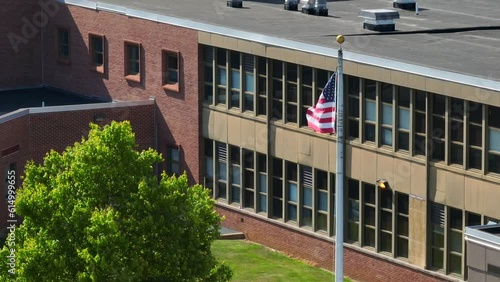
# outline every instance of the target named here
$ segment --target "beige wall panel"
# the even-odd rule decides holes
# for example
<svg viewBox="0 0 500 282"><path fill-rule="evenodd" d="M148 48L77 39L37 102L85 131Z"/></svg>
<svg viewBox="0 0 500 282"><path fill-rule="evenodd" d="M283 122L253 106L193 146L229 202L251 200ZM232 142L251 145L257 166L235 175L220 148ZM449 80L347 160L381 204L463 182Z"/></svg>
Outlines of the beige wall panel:
<svg viewBox="0 0 500 282"><path fill-rule="evenodd" d="M467 100L477 102L481 102L481 97L480 90L477 88L466 85L462 85L461 87L462 91L462 97Z"/></svg>
<svg viewBox="0 0 500 282"><path fill-rule="evenodd" d="M326 140L328 141L328 145L329 165L329 171L334 172L336 172L337 149L336 142L330 141L332 140ZM345 145L344 150L345 155L344 162L345 170L347 167L347 159L349 158L346 151L347 145L346 147Z"/></svg>
<svg viewBox="0 0 500 282"><path fill-rule="evenodd" d="M344 61L343 67L344 73L353 76L358 76L358 64L353 62L348 61Z"/></svg>
<svg viewBox="0 0 500 282"><path fill-rule="evenodd" d="M329 71L335 71L338 65L338 59L336 58L329 57L325 57L325 69Z"/></svg>
<svg viewBox="0 0 500 282"><path fill-rule="evenodd" d="M326 70L326 61L324 56L322 56L314 54L310 54L310 59L311 65L312 67L321 69Z"/></svg>
<svg viewBox="0 0 500 282"><path fill-rule="evenodd" d="M212 113L214 117L214 125L213 136L209 136L211 139L227 143L228 139L228 124L227 115L225 114L214 111L212 111Z"/></svg>
<svg viewBox="0 0 500 282"><path fill-rule="evenodd" d="M412 177L411 170L412 169L410 161L403 160L398 158L394 158L393 177L394 178L392 183L389 183L390 187L395 190L403 193L410 194L411 192Z"/></svg>
<svg viewBox="0 0 500 282"><path fill-rule="evenodd" d="M408 74L408 87L415 89L421 90L425 91L426 87L425 86L425 77L424 77L417 75L412 74Z"/></svg>
<svg viewBox="0 0 500 282"><path fill-rule="evenodd" d="M376 178L375 180L384 178L390 184L394 182L393 167L394 169L394 158L391 156L387 156L382 154L378 154L377 156L376 167ZM361 160L362 164L365 161L361 156Z"/></svg>
<svg viewBox="0 0 500 282"><path fill-rule="evenodd" d="M425 267L426 263L426 227L427 219L426 212L427 214L426 202L424 199L416 197L410 196L409 199L409 206L410 204L409 214L409 262L416 265L421 267Z"/></svg>
<svg viewBox="0 0 500 282"><path fill-rule="evenodd" d="M270 46L266 46L266 56L269 58L279 60L283 60L283 55L282 53L283 49L281 48Z"/></svg>
<svg viewBox="0 0 500 282"><path fill-rule="evenodd" d="M298 136L299 137L298 152L305 155L310 156L312 156L312 140L310 139L314 138L309 135L305 134L299 133Z"/></svg>
<svg viewBox="0 0 500 282"><path fill-rule="evenodd" d="M456 208L460 209L464 209L464 199L465 179L464 175L457 174L452 172L447 172L446 183L446 205Z"/></svg>
<svg viewBox="0 0 500 282"><path fill-rule="evenodd" d="M211 43L210 43L212 46L225 48L225 37L220 35L215 34L211 34Z"/></svg>
<svg viewBox="0 0 500 282"><path fill-rule="evenodd" d="M308 53L297 51L295 51L295 62L300 65L303 65L310 66L311 62L310 54Z"/></svg>
<svg viewBox="0 0 500 282"><path fill-rule="evenodd" d="M479 89L481 100L484 103L489 105L500 106L500 92L496 92L484 89Z"/></svg>
<svg viewBox="0 0 500 282"><path fill-rule="evenodd" d="M266 50L265 46L261 44L244 40L239 39L238 42L238 50L241 52L247 53L260 56L265 56Z"/></svg>
<svg viewBox="0 0 500 282"><path fill-rule="evenodd" d="M492 217L496 219L500 219L500 210L499 206L500 202L500 188L498 184L494 184L489 182L484 182L483 185L484 190L483 194L484 214L487 216Z"/></svg>
<svg viewBox="0 0 500 282"><path fill-rule="evenodd" d="M279 158L283 158L283 154L284 138L283 133L284 135L284 130L280 128L272 126L271 127L270 137L274 142L269 143L271 147L270 150L271 155Z"/></svg>
<svg viewBox="0 0 500 282"><path fill-rule="evenodd" d="M207 109L204 108L202 111L202 131L203 137L208 138L210 138L210 131L213 131L213 117L211 122L211 118L211 111Z"/></svg>
<svg viewBox="0 0 500 282"><path fill-rule="evenodd" d="M241 121L240 134L241 137L240 146L248 149L255 150L255 144L257 137L256 139L255 132L255 126L256 122L251 120L243 119L242 117Z"/></svg>
<svg viewBox="0 0 500 282"><path fill-rule="evenodd" d="M315 167L323 170L327 171L330 169L329 164L329 160L330 150L329 141L325 139L316 137L311 137L312 139L312 152L314 164Z"/></svg>
<svg viewBox="0 0 500 282"><path fill-rule="evenodd" d="M391 76L391 83L397 85L407 87L408 85L408 74L400 71L395 71L391 70L390 72Z"/></svg>
<svg viewBox="0 0 500 282"><path fill-rule="evenodd" d="M359 148L353 146L347 145L345 147L345 175L348 177L356 179L360 179L361 177L361 153ZM330 158L330 162L334 162L337 160ZM333 146L333 149L336 150L335 146Z"/></svg>
<svg viewBox="0 0 500 282"><path fill-rule="evenodd" d="M411 172L410 170L411 178L411 194L426 199L427 197L427 177L426 166L421 164L411 163Z"/></svg>
<svg viewBox="0 0 500 282"><path fill-rule="evenodd" d="M238 50L238 39L230 37L225 37L224 43L224 47L227 49L236 50Z"/></svg>
<svg viewBox="0 0 500 282"><path fill-rule="evenodd" d="M361 175L360 179L365 182L373 184L375 183L377 179L377 175L376 170L374 164L376 164L377 160L377 155L376 153L369 150L360 150L361 169L360 171Z"/></svg>
<svg viewBox="0 0 500 282"><path fill-rule="evenodd" d="M210 33L199 31L198 32L198 43L203 44L210 45L211 43L211 37Z"/></svg>
<svg viewBox="0 0 500 282"><path fill-rule="evenodd" d="M443 81L441 80L430 78L425 78L426 91L439 94L441 94L444 92Z"/></svg>
<svg viewBox="0 0 500 282"><path fill-rule="evenodd" d="M446 190L446 181L447 171L445 170L441 170L438 168L434 167L430 167L429 170L429 189L437 190L440 191L445 192Z"/></svg>
<svg viewBox="0 0 500 282"><path fill-rule="evenodd" d="M483 181L475 178L469 177L465 177L464 182L465 182L464 193L464 200L465 210L477 213L482 214L484 209L483 202L482 198L484 193L483 190Z"/></svg>
<svg viewBox="0 0 500 282"><path fill-rule="evenodd" d="M290 49L282 48L281 47L280 51L282 54L282 60L286 62L292 63L296 63L296 51Z"/></svg>
<svg viewBox="0 0 500 282"><path fill-rule="evenodd" d="M373 67L373 69L374 79L381 82L391 83L391 71L387 69L378 67Z"/></svg>
<svg viewBox="0 0 500 282"><path fill-rule="evenodd" d="M445 205L446 203L446 193L444 192L431 189L429 191L429 200L433 202Z"/></svg>
<svg viewBox="0 0 500 282"><path fill-rule="evenodd" d="M241 128L242 130L241 123L241 118L230 115L228 115L227 120L228 129L227 131L228 139L228 143L239 146L241 143Z"/></svg>
<svg viewBox="0 0 500 282"><path fill-rule="evenodd" d="M460 98L465 98L462 96L462 92L461 85L456 83L450 82L446 82L442 81L444 90L443 94L444 94L451 97Z"/></svg>
<svg viewBox="0 0 500 282"><path fill-rule="evenodd" d="M297 162L298 158L297 159L298 149L298 143L299 135L297 132L291 131L286 131L285 129L283 136L283 149L284 159L289 161L296 162Z"/></svg>
<svg viewBox="0 0 500 282"><path fill-rule="evenodd" d="M268 148L269 144L267 128L266 124L262 123L255 123L255 150L261 153L266 154L268 153Z"/></svg>
<svg viewBox="0 0 500 282"><path fill-rule="evenodd" d="M358 64L358 76L362 78L370 79L374 79L374 68L375 67L362 64Z"/></svg>

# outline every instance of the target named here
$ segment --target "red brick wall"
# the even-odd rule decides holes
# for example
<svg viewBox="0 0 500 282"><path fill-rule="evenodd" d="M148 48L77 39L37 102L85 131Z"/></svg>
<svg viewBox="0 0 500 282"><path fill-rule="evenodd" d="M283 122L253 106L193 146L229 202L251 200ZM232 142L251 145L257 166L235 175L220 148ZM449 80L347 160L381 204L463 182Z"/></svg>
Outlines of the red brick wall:
<svg viewBox="0 0 500 282"><path fill-rule="evenodd" d="M319 267L327 269L331 271L334 269L334 262L333 258L334 248L332 242L280 225L269 220L262 219L258 217L250 215L222 205L217 205L218 212L226 217L222 225L245 233L247 239L264 245L283 252L291 256L305 260L314 264ZM344 247L344 275L358 281L392 281L396 282L407 281L417 282L418 281L446 281L402 265L378 258L352 248Z"/></svg>
<svg viewBox="0 0 500 282"><path fill-rule="evenodd" d="M196 31L140 19L130 18L125 16L102 11L95 11L74 6L61 5L59 13L46 28L44 40L45 59L44 70L44 80L49 85L82 94L123 101L146 99L150 96L155 96L158 105L157 112L159 151L165 155L167 145L181 145L181 170L187 170L191 182L200 180L199 157L199 119L200 121L198 94L198 48ZM180 93L168 91L162 88L161 55L162 48L180 52ZM124 77L124 40L142 43L142 83L128 82ZM106 38L105 44L107 69L103 75L89 69L88 38L90 33L103 34ZM56 62L56 31L58 26L70 28L71 54L71 63L67 65Z"/></svg>
<svg viewBox="0 0 500 282"><path fill-rule="evenodd" d="M30 0L0 0L0 61L4 69L0 74L0 89L4 89L40 85L42 82L41 59L41 30L39 25L41 17L41 7L36 1ZM44 3L48 0L41 0Z"/></svg>

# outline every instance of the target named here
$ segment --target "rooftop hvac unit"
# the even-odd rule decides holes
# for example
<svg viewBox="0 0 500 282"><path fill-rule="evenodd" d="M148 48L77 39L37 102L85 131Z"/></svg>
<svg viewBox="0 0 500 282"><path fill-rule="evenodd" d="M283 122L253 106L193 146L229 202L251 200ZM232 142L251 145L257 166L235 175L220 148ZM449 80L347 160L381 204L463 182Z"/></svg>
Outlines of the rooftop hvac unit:
<svg viewBox="0 0 500 282"><path fill-rule="evenodd" d="M243 1L241 0L227 0L227 6L230 7L241 8L243 7L242 4Z"/></svg>
<svg viewBox="0 0 500 282"><path fill-rule="evenodd" d="M306 1L302 0L300 1L301 7L301 12L307 14L311 14L319 16L328 16L328 13L327 0L308 0ZM302 3L307 2L304 4Z"/></svg>
<svg viewBox="0 0 500 282"><path fill-rule="evenodd" d="M399 14L396 10L380 9L373 9L369 10L361 10L358 16L364 18L363 27L365 29L382 32L391 31L395 31L395 24L394 20L399 18Z"/></svg>
<svg viewBox="0 0 500 282"><path fill-rule="evenodd" d="M415 10L416 8L416 0L393 0L393 7L407 10Z"/></svg>

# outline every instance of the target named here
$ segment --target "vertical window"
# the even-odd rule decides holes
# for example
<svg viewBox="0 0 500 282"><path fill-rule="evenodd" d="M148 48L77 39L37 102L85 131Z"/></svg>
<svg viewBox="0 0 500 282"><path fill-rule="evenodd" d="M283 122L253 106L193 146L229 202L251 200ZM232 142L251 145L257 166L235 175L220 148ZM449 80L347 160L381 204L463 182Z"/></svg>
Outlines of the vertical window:
<svg viewBox="0 0 500 282"><path fill-rule="evenodd" d="M397 149L400 150L409 151L409 146L410 124L410 89L405 87L401 87L397 86L397 106L398 104L397 112L398 116L397 135Z"/></svg>
<svg viewBox="0 0 500 282"><path fill-rule="evenodd" d="M430 211L431 215L431 262L431 266L436 269L444 270L444 266L445 236L444 232L445 230L445 209L443 205L435 203L431 203Z"/></svg>
<svg viewBox="0 0 500 282"><path fill-rule="evenodd" d="M141 54L140 49L141 47L139 43L125 42L125 74L126 78L133 81L140 82L140 74L141 62L140 58Z"/></svg>
<svg viewBox="0 0 500 282"><path fill-rule="evenodd" d="M382 145L392 146L392 141L393 133L392 135L393 121L393 85L385 83L381 83L381 113L382 117L381 130L381 141L380 139Z"/></svg>
<svg viewBox="0 0 500 282"><path fill-rule="evenodd" d="M254 112L255 88L254 62L254 55L243 54L243 67L244 87L244 91L243 110L245 111Z"/></svg>
<svg viewBox="0 0 500 282"><path fill-rule="evenodd" d="M211 191L213 191L214 173L214 168L213 161L214 163L213 153L213 149L214 143L213 141L209 139L205 139L204 141L205 163L205 174L204 187L210 190ZM212 193L211 194L213 197Z"/></svg>
<svg viewBox="0 0 500 282"><path fill-rule="evenodd" d="M266 58L262 57L258 57L257 63L258 79L257 83L258 95L258 103L257 114L266 116L267 114L267 67Z"/></svg>
<svg viewBox="0 0 500 282"><path fill-rule="evenodd" d="M227 88L227 83L226 62L227 58L226 50L224 49L217 48L216 57L216 74L217 94L216 104L226 104Z"/></svg>
<svg viewBox="0 0 500 282"><path fill-rule="evenodd" d="M449 232L447 242L448 240L448 272L462 276L462 269L463 261L462 263L463 251L463 211L453 208L449 208L448 221Z"/></svg>
<svg viewBox="0 0 500 282"><path fill-rule="evenodd" d="M301 98L301 106L302 110L300 114L300 126L307 126L308 124L306 117L307 109L313 105L313 87L312 89L313 81L313 69L309 67L303 66L301 68L301 87L302 91L300 96Z"/></svg>
<svg viewBox="0 0 500 282"><path fill-rule="evenodd" d="M409 196L405 194L400 193L396 193L397 209L397 218L396 225L397 223L396 235L397 233L396 240L396 257L408 258L409 243Z"/></svg>
<svg viewBox="0 0 500 282"><path fill-rule="evenodd" d="M100 73L104 73L105 72L104 63L105 57L104 40L105 40L103 35L89 34L89 51L91 69L96 71Z"/></svg>
<svg viewBox="0 0 500 282"><path fill-rule="evenodd" d="M347 192L348 201L347 227L347 240L353 243L359 243L359 206L360 202L359 193L359 181L351 179L348 179Z"/></svg>
<svg viewBox="0 0 500 282"><path fill-rule="evenodd" d="M164 88L178 92L179 90L179 77L180 71L179 52L170 51L166 50L162 50L162 84Z"/></svg>
<svg viewBox="0 0 500 282"><path fill-rule="evenodd" d="M365 118L364 123L364 140L367 141L375 142L376 134L376 82L372 80L364 80L364 96L365 100L364 117Z"/></svg>
<svg viewBox="0 0 500 282"><path fill-rule="evenodd" d="M482 132L483 114L483 105L479 103L473 102L468 102L468 119L469 123L468 132L468 168L482 170L482 146L483 136Z"/></svg>
<svg viewBox="0 0 500 282"><path fill-rule="evenodd" d="M450 115L449 117L450 139L450 163L454 164L463 165L463 158L464 126L464 116L465 112L464 105L464 100L455 98L450 98L450 107L449 111Z"/></svg>
<svg viewBox="0 0 500 282"><path fill-rule="evenodd" d="M218 142L216 142L216 170L217 176L216 180L217 184L217 190L216 195L218 199L227 200L227 151L226 144Z"/></svg>
<svg viewBox="0 0 500 282"><path fill-rule="evenodd" d="M283 116L283 64L281 61L273 60L272 63L272 73L273 77L272 82L272 118L276 120L282 120Z"/></svg>
<svg viewBox="0 0 500 282"><path fill-rule="evenodd" d="M426 92L419 91L415 91L414 98L414 127L415 125L414 132L414 154L419 155L426 156Z"/></svg>
<svg viewBox="0 0 500 282"><path fill-rule="evenodd" d="M301 209L301 225L303 226L312 227L313 223L313 211L312 213L313 205L313 184L312 169L311 167L301 166L301 186L302 191L301 198L302 205Z"/></svg>
<svg viewBox="0 0 500 282"><path fill-rule="evenodd" d="M241 176L240 153L240 148L236 146L230 145L229 144L230 162L230 177L231 181L230 202L240 204L241 202Z"/></svg>
<svg viewBox="0 0 500 282"><path fill-rule="evenodd" d="M257 153L258 185L258 209L257 207L258 212L267 212L267 158L265 154Z"/></svg>
<svg viewBox="0 0 500 282"><path fill-rule="evenodd" d="M180 169L179 152L179 148L177 147L168 147L167 150L167 157L168 155L167 164L167 173L171 175L174 174L179 175L180 173Z"/></svg>
<svg viewBox="0 0 500 282"><path fill-rule="evenodd" d="M329 208L328 210L329 205L328 190L328 173L324 171L317 169L315 177L315 190L317 194L317 201L316 224L316 229L326 232L328 231L328 216Z"/></svg>
<svg viewBox="0 0 500 282"><path fill-rule="evenodd" d="M230 51L230 74L231 72L230 83L231 94L230 101L230 108L240 108L240 93L241 89L240 68L240 53L235 51Z"/></svg>
<svg viewBox="0 0 500 282"><path fill-rule="evenodd" d="M379 214L379 237L379 251L393 254L393 194L391 190L387 189L379 189Z"/></svg>
<svg viewBox="0 0 500 282"><path fill-rule="evenodd" d="M488 106L488 151L488 171L495 173L500 173L500 107Z"/></svg>
<svg viewBox="0 0 500 282"><path fill-rule="evenodd" d="M247 208L254 209L255 207L254 203L255 203L254 197L255 185L254 176L255 178L255 169L254 152L249 150L243 149L243 170L244 168L243 178L244 188L245 188L243 197L244 207Z"/></svg>
<svg viewBox="0 0 500 282"><path fill-rule="evenodd" d="M283 160L276 158L272 158L272 217L279 219L283 218Z"/></svg>
<svg viewBox="0 0 500 282"><path fill-rule="evenodd" d="M351 76L347 76L347 91L348 97L347 101L348 107L348 125L347 123L348 131L348 136L355 139L359 137L359 130L360 108L360 101L359 97L360 93L360 86L359 88L360 80L358 77Z"/></svg>
<svg viewBox="0 0 500 282"><path fill-rule="evenodd" d="M363 232L363 245L368 246L374 248L376 247L376 228L377 230L376 221L377 216L376 213L376 196L375 185L363 183L363 200L364 204L363 215L363 221L364 225Z"/></svg>
<svg viewBox="0 0 500 282"><path fill-rule="evenodd" d="M203 59L204 73L203 71L204 77L204 100L210 104L213 104L214 100L213 101L214 96L213 81L214 77L213 76L213 62L214 56L213 47L209 46L203 46Z"/></svg>
<svg viewBox="0 0 500 282"><path fill-rule="evenodd" d="M66 63L69 64L70 62L70 33L69 29L60 27L62 28L57 28L57 60L62 63Z"/></svg>
<svg viewBox="0 0 500 282"><path fill-rule="evenodd" d="M298 107L298 98L297 75L297 64L286 63L286 119L285 119L287 123L297 123L297 119L298 115L297 113Z"/></svg>
<svg viewBox="0 0 500 282"><path fill-rule="evenodd" d="M287 193L287 220L292 221L297 221L297 217L298 191L298 172L296 163L286 161L286 165L287 185L286 189Z"/></svg>
<svg viewBox="0 0 500 282"><path fill-rule="evenodd" d="M445 161L445 139L446 125L445 121L446 105L446 97L441 95L436 94L432 94L432 128L431 132L432 138L431 154L431 158L436 161Z"/></svg>

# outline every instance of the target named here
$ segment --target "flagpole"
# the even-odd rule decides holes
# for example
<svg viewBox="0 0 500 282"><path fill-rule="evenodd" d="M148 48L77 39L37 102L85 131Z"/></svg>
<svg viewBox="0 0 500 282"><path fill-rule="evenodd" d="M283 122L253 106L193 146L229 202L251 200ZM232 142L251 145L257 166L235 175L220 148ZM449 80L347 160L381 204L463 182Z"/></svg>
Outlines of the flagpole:
<svg viewBox="0 0 500 282"><path fill-rule="evenodd" d="M337 135L337 152L336 167L337 171L336 176L336 196L335 209L336 213L335 252L335 272L336 282L343 282L343 272L344 254L343 256L344 228L344 207L343 203L344 197L344 102L343 79L343 54L341 45L344 41L344 37L342 35L338 35L336 39L337 43L339 43L338 56L337 85L337 103L336 108L337 116L336 120L337 126L336 137Z"/></svg>

